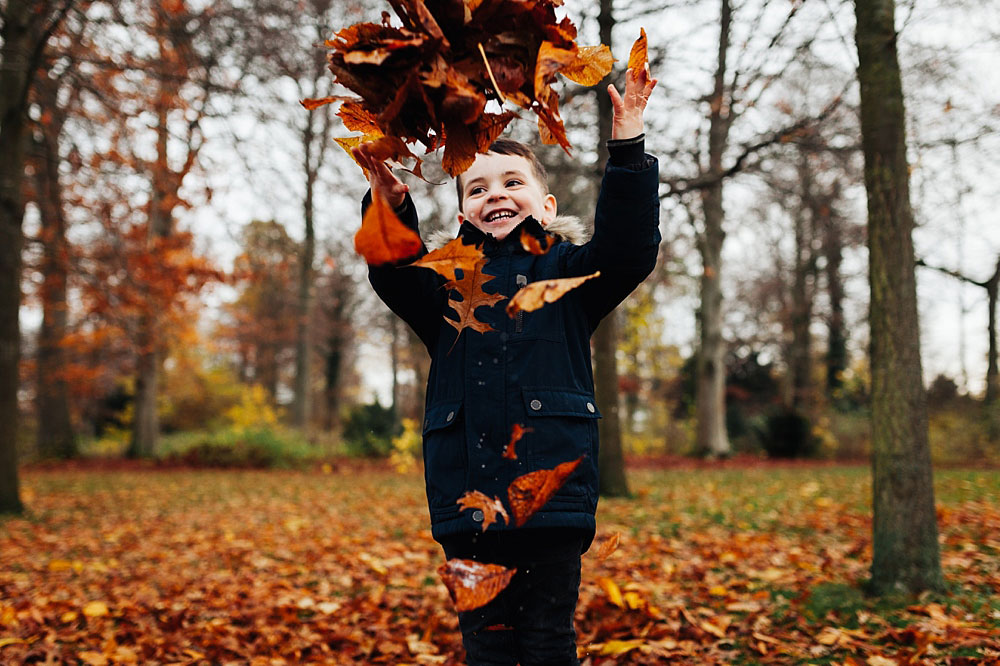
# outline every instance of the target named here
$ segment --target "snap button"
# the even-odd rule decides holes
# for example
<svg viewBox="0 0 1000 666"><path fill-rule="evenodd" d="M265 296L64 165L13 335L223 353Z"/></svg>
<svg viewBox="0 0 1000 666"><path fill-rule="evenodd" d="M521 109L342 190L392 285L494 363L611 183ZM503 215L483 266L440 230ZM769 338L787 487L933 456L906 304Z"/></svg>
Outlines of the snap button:
<svg viewBox="0 0 1000 666"><path fill-rule="evenodd" d="M596 409L593 403L589 402L586 403L586 407L590 413L595 413Z"/></svg>
<svg viewBox="0 0 1000 666"><path fill-rule="evenodd" d="M475 510L472 515L472 519L476 522L482 522L484 518L484 513L480 510Z"/></svg>
<svg viewBox="0 0 1000 666"><path fill-rule="evenodd" d="M446 417L446 420L450 422L451 421L452 421L455 415L455 411L450 411Z"/></svg>
<svg viewBox="0 0 1000 666"><path fill-rule="evenodd" d="M536 399L533 399L530 403L530 405L531 409L537 411L541 409L542 405L540 401Z"/></svg>

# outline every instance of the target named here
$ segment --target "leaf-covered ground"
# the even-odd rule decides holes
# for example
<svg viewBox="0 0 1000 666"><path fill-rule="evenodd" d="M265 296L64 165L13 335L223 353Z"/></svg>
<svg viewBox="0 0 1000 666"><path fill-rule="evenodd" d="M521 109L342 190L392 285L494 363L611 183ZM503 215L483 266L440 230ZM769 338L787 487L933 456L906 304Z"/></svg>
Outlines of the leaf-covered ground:
<svg viewBox="0 0 1000 666"><path fill-rule="evenodd" d="M24 470L21 481L29 515L0 522L0 663L182 664L453 664L464 660L449 594L434 571L444 560L428 531L420 474L402 476L379 466L345 463L340 468L302 472L242 472L70 467ZM808 465L670 469L647 466L630 470L635 499L601 501L598 540L586 557L577 622L581 658L591 664L989 664L1000 659L1000 471L937 471L942 558L950 592L913 599L867 599L860 590L870 558L869 475L867 468ZM599 557L602 543L617 533L621 543L605 560Z"/></svg>

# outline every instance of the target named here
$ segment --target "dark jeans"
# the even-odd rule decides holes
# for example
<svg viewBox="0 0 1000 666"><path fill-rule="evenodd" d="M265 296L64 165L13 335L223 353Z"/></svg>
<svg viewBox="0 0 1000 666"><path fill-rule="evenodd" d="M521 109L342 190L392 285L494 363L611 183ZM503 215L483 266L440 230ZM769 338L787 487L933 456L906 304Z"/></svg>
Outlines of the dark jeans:
<svg viewBox="0 0 1000 666"><path fill-rule="evenodd" d="M593 531L568 528L546 529L459 535L447 538L442 543L447 559L461 558L499 564L517 570L509 585L493 601L480 608L458 614L469 666L578 666L574 617L580 584L581 556L593 539Z"/></svg>

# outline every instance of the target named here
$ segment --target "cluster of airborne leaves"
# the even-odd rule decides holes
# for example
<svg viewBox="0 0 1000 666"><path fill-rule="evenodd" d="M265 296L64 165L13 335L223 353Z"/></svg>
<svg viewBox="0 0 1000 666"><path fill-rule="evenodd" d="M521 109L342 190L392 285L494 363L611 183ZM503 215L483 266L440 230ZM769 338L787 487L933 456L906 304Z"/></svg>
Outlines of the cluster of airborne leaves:
<svg viewBox="0 0 1000 666"><path fill-rule="evenodd" d="M595 85L611 71L614 59L608 46L577 47L576 28L567 16L558 21L555 10L562 0L424 0L389 0L396 17L384 11L381 23L360 23L341 30L327 42L329 65L338 82L360 97L346 100L339 113L348 129L364 133L363 140L376 140L387 159L415 158L404 143L422 143L429 152L444 146L442 166L450 175L459 175L498 137L516 114L502 107L507 101L536 114L543 142L570 148L558 107L558 93L551 87L558 73L582 85ZM310 106L344 99L333 97L303 102Z"/></svg>

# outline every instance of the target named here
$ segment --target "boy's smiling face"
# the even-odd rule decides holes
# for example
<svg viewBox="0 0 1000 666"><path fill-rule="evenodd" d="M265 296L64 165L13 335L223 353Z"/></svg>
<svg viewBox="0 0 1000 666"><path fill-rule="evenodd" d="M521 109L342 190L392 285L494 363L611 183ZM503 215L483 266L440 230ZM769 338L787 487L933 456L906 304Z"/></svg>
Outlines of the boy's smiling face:
<svg viewBox="0 0 1000 666"><path fill-rule="evenodd" d="M460 176L462 206L458 218L459 222L469 221L475 227L499 240L503 239L525 218L531 216L545 226L555 218L557 208L556 199L537 178L528 159L517 155L490 153L478 154L472 166Z"/></svg>

